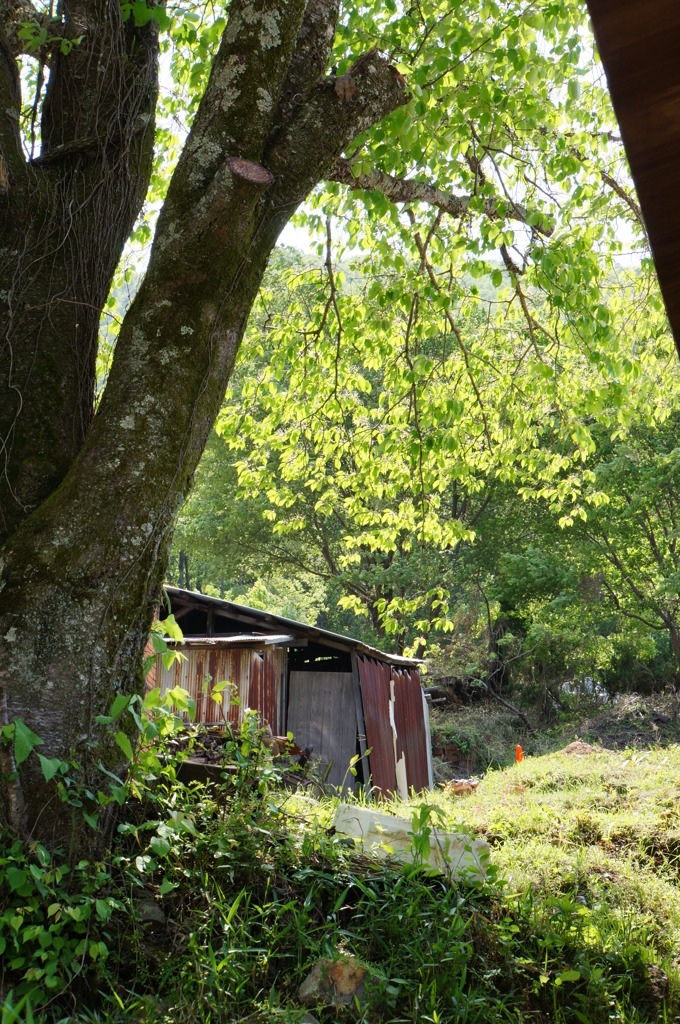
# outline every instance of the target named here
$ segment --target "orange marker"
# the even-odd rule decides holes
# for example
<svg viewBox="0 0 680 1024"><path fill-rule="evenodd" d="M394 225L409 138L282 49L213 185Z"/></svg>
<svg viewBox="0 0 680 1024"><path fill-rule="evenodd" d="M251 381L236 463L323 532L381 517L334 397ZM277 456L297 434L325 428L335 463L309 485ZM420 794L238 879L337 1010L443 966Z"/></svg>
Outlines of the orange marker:
<svg viewBox="0 0 680 1024"><path fill-rule="evenodd" d="M520 763L523 759L523 751L521 745L518 744L516 747L516 761Z"/></svg>

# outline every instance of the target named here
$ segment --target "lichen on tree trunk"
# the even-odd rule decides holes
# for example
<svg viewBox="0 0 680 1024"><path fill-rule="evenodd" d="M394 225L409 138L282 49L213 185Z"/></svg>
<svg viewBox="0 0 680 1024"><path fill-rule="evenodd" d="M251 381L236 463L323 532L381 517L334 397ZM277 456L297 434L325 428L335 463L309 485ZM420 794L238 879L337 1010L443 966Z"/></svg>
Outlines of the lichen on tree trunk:
<svg viewBox="0 0 680 1024"><path fill-rule="evenodd" d="M110 728L95 723L117 693L141 688L141 655L165 570L174 520L184 499L218 411L262 276L281 229L308 193L356 136L406 100L402 79L374 50L362 56L342 79L323 78L335 30L337 4L331 0L267 0L259 5L237 0L232 5L210 78L160 215L147 273L122 325L107 386L96 414L74 445L59 441L58 464L35 509L5 518L8 538L0 552L0 683L11 718L20 718L45 740L41 750L51 756L76 756L85 785L96 794L102 764L111 771L125 770ZM30 758L21 767L27 830L52 843L72 843L71 824ZM28 352L38 343L35 326L28 318L17 333L14 314L5 301L6 328ZM44 434L55 431L65 409L74 416L81 398L61 384L61 409L50 407ZM21 417L12 423L12 446L6 446L8 491L22 472L13 460L21 439ZM59 139L79 138L62 116ZM75 267L63 286L77 289L82 273ZM0 128L0 159L13 139ZM54 88L51 103L66 103L69 95ZM128 174L126 190L133 189L140 172ZM106 296L98 293L92 304L100 309ZM126 196L128 222L135 203ZM9 800L5 800L5 820L12 819ZM26 166L31 181L39 171Z"/></svg>

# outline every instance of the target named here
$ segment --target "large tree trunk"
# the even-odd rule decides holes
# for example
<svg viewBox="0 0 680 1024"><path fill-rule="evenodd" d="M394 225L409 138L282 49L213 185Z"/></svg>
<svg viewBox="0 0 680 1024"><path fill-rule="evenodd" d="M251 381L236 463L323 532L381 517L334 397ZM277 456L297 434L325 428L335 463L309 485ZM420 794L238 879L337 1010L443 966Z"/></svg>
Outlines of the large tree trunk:
<svg viewBox="0 0 680 1024"><path fill-rule="evenodd" d="M25 161L18 136L19 87L13 55L0 26L0 56L7 72L4 91L0 85L5 125L0 130L0 161L5 167L5 189L0 188L0 437L0 542L59 485L82 445L92 418L99 319L123 248L141 208L151 175L158 68L157 23L136 30L132 21L123 22L120 6L101 0L66 0L62 32L68 40L84 34L85 40L64 56L58 50L53 56L42 110L40 155Z"/></svg>
<svg viewBox="0 0 680 1024"><path fill-rule="evenodd" d="M4 691L8 719L20 718L46 741L40 752L63 757L74 751L88 788L97 792L100 759L109 769L120 770L120 754L108 729L95 723L95 716L106 711L115 694L141 686L140 658L163 576L174 519L186 495L219 407L269 255L283 226L306 195L354 137L405 100L402 79L373 51L358 60L343 81L321 77L328 61L338 9L333 1L267 0L255 8L243 0L234 0L217 58L160 216L147 274L122 326L106 391L74 462L68 453L69 468L47 500L14 528L0 555L0 688ZM4 812L14 828L37 829L44 841L71 842L70 823L54 799L43 813L46 788L30 757L21 768L21 791L8 789Z"/></svg>

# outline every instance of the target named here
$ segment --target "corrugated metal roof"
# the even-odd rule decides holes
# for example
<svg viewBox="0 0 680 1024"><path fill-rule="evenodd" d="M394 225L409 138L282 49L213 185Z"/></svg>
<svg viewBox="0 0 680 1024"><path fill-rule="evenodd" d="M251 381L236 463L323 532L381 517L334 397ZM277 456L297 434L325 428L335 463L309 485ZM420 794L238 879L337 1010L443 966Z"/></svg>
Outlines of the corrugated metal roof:
<svg viewBox="0 0 680 1024"><path fill-rule="evenodd" d="M214 608L226 616L248 624L292 634L293 638L313 640L319 643L371 657L380 662L408 667L415 667L422 663L422 659L407 658L396 654L387 653L363 643L355 638L349 637L260 610L203 594L167 585L164 588L172 606L173 600L191 602Z"/></svg>
<svg viewBox="0 0 680 1024"><path fill-rule="evenodd" d="M239 634L230 636L221 637L185 636L182 641L177 642L184 646L205 647L213 647L218 648L222 647L245 646L251 647L256 646L268 646L277 645L286 646L296 642L296 638L290 634ZM172 643L172 639L167 642Z"/></svg>

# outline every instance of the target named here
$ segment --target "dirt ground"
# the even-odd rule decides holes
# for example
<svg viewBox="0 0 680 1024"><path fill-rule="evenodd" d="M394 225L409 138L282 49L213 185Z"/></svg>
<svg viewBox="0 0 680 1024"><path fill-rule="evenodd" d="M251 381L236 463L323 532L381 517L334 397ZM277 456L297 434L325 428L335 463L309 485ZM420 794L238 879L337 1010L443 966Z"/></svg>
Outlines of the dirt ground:
<svg viewBox="0 0 680 1024"><path fill-rule="evenodd" d="M680 741L680 719L678 715L677 700L674 695L646 695L632 694L622 696L617 700L606 705L598 712L584 722L580 737L609 749L624 749L630 747L642 747L663 746Z"/></svg>

